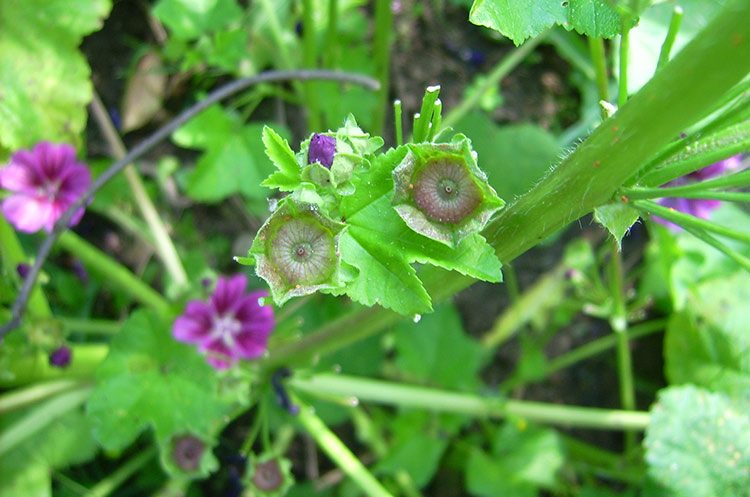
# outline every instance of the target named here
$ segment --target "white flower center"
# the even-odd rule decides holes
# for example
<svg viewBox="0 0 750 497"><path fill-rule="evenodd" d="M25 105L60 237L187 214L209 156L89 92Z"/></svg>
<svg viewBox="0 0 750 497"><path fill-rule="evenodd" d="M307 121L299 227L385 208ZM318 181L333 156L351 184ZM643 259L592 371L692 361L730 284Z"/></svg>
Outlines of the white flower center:
<svg viewBox="0 0 750 497"><path fill-rule="evenodd" d="M212 330L212 335L216 337L220 337L223 342L229 347L233 347L235 342L234 338L239 332L242 326L239 320L238 320L232 315L226 315L222 316L214 316Z"/></svg>

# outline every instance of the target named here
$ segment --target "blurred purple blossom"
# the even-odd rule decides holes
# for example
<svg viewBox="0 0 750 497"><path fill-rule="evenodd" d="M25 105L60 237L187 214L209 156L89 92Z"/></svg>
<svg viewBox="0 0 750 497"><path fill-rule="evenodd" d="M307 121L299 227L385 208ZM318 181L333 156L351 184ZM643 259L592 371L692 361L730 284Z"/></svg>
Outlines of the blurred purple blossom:
<svg viewBox="0 0 750 497"><path fill-rule="evenodd" d="M326 167L330 168L333 162L335 151L336 153L336 139L333 137L315 133L311 139L308 151L308 164L318 162Z"/></svg>
<svg viewBox="0 0 750 497"><path fill-rule="evenodd" d="M44 228L47 232L51 232L55 223L70 206L81 197L91 184L91 176L87 167L76 160L75 149L67 144L55 144L48 142L40 142L31 150L20 150L12 155L8 165L0 168L0 187L13 193L1 203L3 215L20 231L31 233ZM85 211L82 207L71 220L71 225L77 224Z"/></svg>
<svg viewBox="0 0 750 497"><path fill-rule="evenodd" d="M49 354L49 362L50 366L61 368L67 367L70 363L72 359L72 349L64 344Z"/></svg>
<svg viewBox="0 0 750 497"><path fill-rule="evenodd" d="M267 296L267 291L256 291L246 294L247 278L242 275L218 279L215 290L207 302L195 300L188 302L184 313L174 321L173 335L177 340L197 345L200 351L207 355L207 361L217 369L227 369L239 359L256 359L266 352L268 338L275 325L273 309L269 306L261 305L261 299Z"/></svg>
<svg viewBox="0 0 750 497"><path fill-rule="evenodd" d="M733 172L739 169L742 163L740 154L715 163L699 170L674 180L666 184L665 187L673 187L682 186L715 178L729 172ZM672 197L659 199L658 203L665 207L672 209L697 217L704 219L708 219L713 211L721 205L721 201L709 199L690 199L684 198ZM662 218L655 216L652 218L661 224L666 226L673 231L680 231L682 228Z"/></svg>

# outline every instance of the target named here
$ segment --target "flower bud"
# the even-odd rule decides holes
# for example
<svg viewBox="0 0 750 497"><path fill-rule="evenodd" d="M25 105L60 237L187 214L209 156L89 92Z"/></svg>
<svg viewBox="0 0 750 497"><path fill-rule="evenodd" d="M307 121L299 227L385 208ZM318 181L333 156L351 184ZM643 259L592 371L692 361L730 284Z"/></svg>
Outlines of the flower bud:
<svg viewBox="0 0 750 497"><path fill-rule="evenodd" d="M330 168L333 163L334 156L336 151L336 138L317 133L312 136L309 146L308 153L308 159L307 163L310 164L317 162L328 168Z"/></svg>
<svg viewBox="0 0 750 497"><path fill-rule="evenodd" d="M72 359L72 349L64 344L52 352L49 356L49 364L54 367L61 368L66 368L70 363Z"/></svg>

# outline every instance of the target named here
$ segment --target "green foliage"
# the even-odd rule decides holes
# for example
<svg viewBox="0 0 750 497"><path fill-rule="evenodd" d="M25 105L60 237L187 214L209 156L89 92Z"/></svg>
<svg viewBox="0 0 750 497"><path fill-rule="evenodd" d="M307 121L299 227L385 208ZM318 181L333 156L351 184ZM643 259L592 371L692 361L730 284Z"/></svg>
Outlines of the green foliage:
<svg viewBox="0 0 750 497"><path fill-rule="evenodd" d="M594 212L594 219L604 226L617 243L618 248L621 248L621 242L623 237L628 233L630 229L639 219L639 212L626 204L621 202L607 204L596 208Z"/></svg>
<svg viewBox="0 0 750 497"><path fill-rule="evenodd" d="M567 1L555 0L524 0L520 1L504 0L475 0L470 13L470 22L491 28L510 38L516 45L520 45L526 39L540 34L552 25L560 25L569 30L573 29L586 36L610 38L620 33L623 17L611 3L605 0L571 0Z"/></svg>
<svg viewBox="0 0 750 497"><path fill-rule="evenodd" d="M523 423L516 424L508 422L497 430L492 449L492 456L477 448L471 449L466 465L467 488L474 495L490 497L500 495L511 495L519 497L535 497L540 489L555 489L557 473L562 467L565 456L557 433L553 430L527 426Z"/></svg>
<svg viewBox="0 0 750 497"><path fill-rule="evenodd" d="M738 406L723 394L711 392L692 386L666 388L660 393L658 403L652 408L651 421L645 438L646 454L650 476L679 497L705 497L724 496L745 497L750 495L750 475L747 470L750 466L750 419L745 408Z"/></svg>
<svg viewBox="0 0 750 497"><path fill-rule="evenodd" d="M266 154L278 171L271 174L260 184L265 187L278 189L285 192L292 191L301 183L301 165L298 164L294 153L289 146L286 140L270 127L267 126L263 128L262 139Z"/></svg>
<svg viewBox="0 0 750 497"><path fill-rule="evenodd" d="M452 305L444 304L435 309L433 313L422 316L416 323L402 323L395 329L394 344L396 352L396 365L406 381L412 383L422 383L452 390L467 391L478 387L477 377L483 358L482 348L476 341L466 335L462 328L460 316Z"/></svg>
<svg viewBox="0 0 750 497"><path fill-rule="evenodd" d="M215 31L240 18L242 14L242 10L234 0L159 0L152 10L153 14L171 30L172 36L183 39L192 39L197 38L209 31Z"/></svg>
<svg viewBox="0 0 750 497"><path fill-rule="evenodd" d="M264 127L260 124L244 124L239 116L216 105L211 107L174 133L173 138L176 143L186 148L201 149L203 153L195 167L186 177L186 192L192 199L204 202L217 202L235 193L240 193L251 199L260 200L265 199L265 191L260 185L262 178L272 171L262 153L261 131Z"/></svg>
<svg viewBox="0 0 750 497"><path fill-rule="evenodd" d="M43 139L60 141L77 144L86 122L86 107L92 96L89 67L77 48L83 36L98 29L111 7L110 0L27 0L21 2L4 0L0 4L0 50L3 62L0 67L0 158L8 151L30 146Z"/></svg>
<svg viewBox="0 0 750 497"><path fill-rule="evenodd" d="M191 433L209 441L215 434L223 415L227 414L231 402L219 395L219 382L215 373L193 347L176 342L171 336L169 325L152 312L141 310L133 313L111 344L110 354L97 370L97 384L87 405L87 414L92 424L97 441L107 450L120 451L132 443L141 432L150 427L166 451L172 437Z"/></svg>

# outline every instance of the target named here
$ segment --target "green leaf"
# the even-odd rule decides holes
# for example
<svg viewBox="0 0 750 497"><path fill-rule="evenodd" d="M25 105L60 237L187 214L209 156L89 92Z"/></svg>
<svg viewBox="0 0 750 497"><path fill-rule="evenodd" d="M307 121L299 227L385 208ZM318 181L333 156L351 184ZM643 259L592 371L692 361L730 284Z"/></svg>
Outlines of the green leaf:
<svg viewBox="0 0 750 497"><path fill-rule="evenodd" d="M586 36L610 38L618 34L621 30L622 20L615 7L608 0L571 0L567 1L557 0L475 0L470 13L470 22L491 28L510 38L517 46L528 38L536 36L554 25L560 25L568 29L573 29Z"/></svg>
<svg viewBox="0 0 750 497"><path fill-rule="evenodd" d="M540 127L532 124L498 126L484 113L476 112L467 115L456 124L456 129L471 137L473 147L478 155L478 164L487 175L490 184L501 198L512 199L525 193L559 160L561 150L556 139L552 134Z"/></svg>
<svg viewBox="0 0 750 497"><path fill-rule="evenodd" d="M152 427L158 440L166 440L173 436L190 433L205 439L212 438L230 405L219 397L217 375L193 347L177 342L172 338L169 324L150 311L138 310L131 315L111 344L110 353L97 371L97 384L87 405L87 414L94 428L94 435L105 450L122 451L145 429Z"/></svg>
<svg viewBox="0 0 750 497"><path fill-rule="evenodd" d="M464 332L459 315L453 305L445 304L436 308L434 313L424 315L415 323L399 323L394 333L396 355L396 365L407 381L422 383L454 390L466 391L478 387L477 373L480 371L483 354L482 347Z"/></svg>
<svg viewBox="0 0 750 497"><path fill-rule="evenodd" d="M267 126L263 128L262 139L264 145L266 154L279 171L272 174L262 182L262 186L269 188L276 188L282 191L293 191L299 184L301 180L301 169L294 154L287 141L271 128Z"/></svg>
<svg viewBox="0 0 750 497"><path fill-rule="evenodd" d="M626 204L617 202L619 203L606 204L596 208L594 212L594 219L605 227L617 242L618 249L621 249L621 239L628 233L630 229L637 221L639 217L639 212Z"/></svg>
<svg viewBox="0 0 750 497"><path fill-rule="evenodd" d="M750 276L742 270L729 277L711 279L695 287L688 295L688 300L684 311L671 316L665 336L665 372L670 382L676 384L693 383L711 390L725 393L750 407L750 336L747 332L747 324L750 320L750 310L746 304L750 299Z"/></svg>
<svg viewBox="0 0 750 497"><path fill-rule="evenodd" d="M381 156L373 163L365 181L359 178L354 194L342 200L341 211L350 227L342 234L340 244L342 260L359 270L359 276L347 285L345 292L353 299L366 305L378 304L405 314L428 312L431 308L430 299L410 263L414 262L429 263L488 281L499 281L501 265L491 248L479 234L467 237L454 249L416 233L408 227L391 206L392 177L391 170L406 155L406 148L400 148Z"/></svg>
<svg viewBox="0 0 750 497"><path fill-rule="evenodd" d="M506 423L497 433L493 445L493 455L490 456L475 447L470 453L466 468L467 487L472 494L491 497L501 495L526 496L537 496L539 488L550 489L556 485L556 475L562 466L564 459L561 443L555 430L532 427L519 427L511 423Z"/></svg>
<svg viewBox="0 0 750 497"><path fill-rule="evenodd" d="M386 457L379 462L375 469L376 474L386 474L395 475L402 471L406 471L411 477L418 489L424 486L431 480L438 468L440 460L449 441L436 434L429 434L418 431L412 433L389 451Z"/></svg>
<svg viewBox="0 0 750 497"><path fill-rule="evenodd" d="M658 402L652 408L651 421L646 433L645 444L649 473L655 480L679 496L702 497L728 496L739 497L750 497L750 421L745 410L741 409L722 394L709 392L693 386L669 387L660 393Z"/></svg>
<svg viewBox="0 0 750 497"><path fill-rule="evenodd" d="M0 51L3 61L0 67L0 151L4 149L12 150L30 146L42 139L80 144L80 135L85 126L87 114L86 106L92 97L89 66L77 48L83 36L99 29L111 6L110 0L38 0L0 1Z"/></svg>
<svg viewBox="0 0 750 497"><path fill-rule="evenodd" d="M229 23L235 22L241 18L243 12L235 0L159 0L152 10L153 14L171 30L173 36L182 39L190 39L197 38L206 33L220 29Z"/></svg>
<svg viewBox="0 0 750 497"><path fill-rule="evenodd" d="M261 181L272 169L261 152L261 126L257 124L244 125L239 116L216 105L207 109L193 120L175 132L173 136L174 141L184 147L204 150L194 169L188 174L186 186L187 194L196 201L217 202L235 193L241 193L251 199L264 199L267 193L261 186Z"/></svg>

